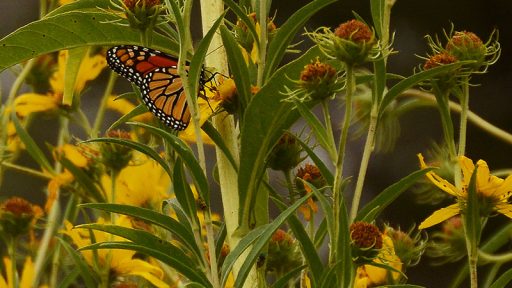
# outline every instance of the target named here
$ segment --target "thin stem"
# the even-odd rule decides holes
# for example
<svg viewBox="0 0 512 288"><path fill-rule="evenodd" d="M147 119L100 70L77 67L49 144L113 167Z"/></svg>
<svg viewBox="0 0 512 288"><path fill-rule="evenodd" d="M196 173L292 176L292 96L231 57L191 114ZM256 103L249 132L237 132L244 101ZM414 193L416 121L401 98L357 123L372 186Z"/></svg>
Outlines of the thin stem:
<svg viewBox="0 0 512 288"><path fill-rule="evenodd" d="M357 215L359 205L362 195L363 187L366 174L369 162L370 157L373 151L377 125L378 119L378 108L376 104L373 104L372 109L370 115L370 121L366 140L359 170L356 186L352 202L351 210L350 215L350 219L353 221Z"/></svg>
<svg viewBox="0 0 512 288"><path fill-rule="evenodd" d="M295 197L297 194L297 192L293 183L292 178L292 174L290 168L289 170L283 171L286 181L288 188L289 193L290 205L294 203L296 201Z"/></svg>
<svg viewBox="0 0 512 288"><path fill-rule="evenodd" d="M35 62L35 59L30 59L26 64L14 82L10 90L8 97L5 102L2 108L1 126L0 133L0 157L4 157L8 146L8 133L7 128L10 117L10 113L6 112L6 108L14 109L13 104L14 100L26 78L31 70ZM2 166L0 166L0 186L2 185L4 172Z"/></svg>
<svg viewBox="0 0 512 288"><path fill-rule="evenodd" d="M263 78L265 68L267 47L267 6L267 1L262 0L258 1L259 5L259 15L260 35L258 40L259 42L259 59L257 79L257 86L262 87L264 79Z"/></svg>
<svg viewBox="0 0 512 288"><path fill-rule="evenodd" d="M99 130L101 129L101 126L103 122L109 98L112 93L117 77L117 73L110 71L109 79L108 80L107 85L103 94L103 96L99 106L98 109L93 127L91 133L91 137L98 137Z"/></svg>
<svg viewBox="0 0 512 288"><path fill-rule="evenodd" d="M9 256L11 260L11 274L12 282L13 287L18 287L19 280L17 271L16 250L16 245L17 241L16 237L10 237L8 245L8 250Z"/></svg>
<svg viewBox="0 0 512 288"><path fill-rule="evenodd" d="M47 226L40 243L39 248L34 265L34 275L31 287L39 287L39 282L44 270L44 265L47 257L48 249L51 245L51 241L55 233L62 223L60 216L60 188L57 192L57 196L50 209L47 222ZM56 287L57 281L57 276L59 271L60 259L60 242L56 242L55 252L53 253L52 266L50 277L50 287ZM57 142L57 146L60 147L66 143L69 137L69 119L63 116L59 118L60 127ZM57 176L62 170L62 165L57 160L54 165L54 170Z"/></svg>
<svg viewBox="0 0 512 288"><path fill-rule="evenodd" d="M335 163L336 159L336 146L335 144L330 113L329 106L327 101L323 101L321 102L322 106L322 109L324 117L324 124L326 128L327 132L327 136L329 137L330 146L327 152L328 152L332 162Z"/></svg>
<svg viewBox="0 0 512 288"><path fill-rule="evenodd" d="M340 205L342 205L342 200L341 188L343 173L343 167L345 154L345 150L348 136L348 131L350 124L352 108L352 96L355 86L355 79L352 65L346 65L346 80L347 78L345 101L345 112L342 129L339 141L338 156L335 167L335 175L333 187L333 216L336 222L340 220ZM340 246L338 245L339 233L339 225L335 225L334 235L331 239L331 246L329 260L331 264L335 263L337 256L337 252L335 247Z"/></svg>
<svg viewBox="0 0 512 288"><path fill-rule="evenodd" d="M2 162L1 165L14 170L25 173L26 175L35 176L43 179L48 180L52 179L52 176L33 169L22 166L8 162Z"/></svg>
<svg viewBox="0 0 512 288"><path fill-rule="evenodd" d="M461 107L460 122L459 139L458 156L462 156L465 155L466 142L467 128L467 116L469 108L469 79L466 77L462 84Z"/></svg>
<svg viewBox="0 0 512 288"><path fill-rule="evenodd" d="M204 212L205 220L206 233L207 239L209 257L210 261L211 281L214 288L221 288L220 284L217 261L216 254L215 239L215 235L213 230L213 226L210 209L209 208Z"/></svg>
<svg viewBox="0 0 512 288"><path fill-rule="evenodd" d="M490 262L497 263L504 263L512 261L512 253L495 254L491 254L480 250L478 252L479 259L484 263L488 263Z"/></svg>
<svg viewBox="0 0 512 288"><path fill-rule="evenodd" d="M495 137L507 143L512 145L512 134L500 128L495 126L489 122L479 116L468 109L467 113L467 117L468 121L477 127L481 129ZM429 105L435 106L436 101L434 95L430 94L430 93L414 89L409 89L400 95L400 97L413 97L424 100L428 101ZM449 101L448 105L449 105L450 110L455 112L460 113L462 109L460 105L454 102Z"/></svg>

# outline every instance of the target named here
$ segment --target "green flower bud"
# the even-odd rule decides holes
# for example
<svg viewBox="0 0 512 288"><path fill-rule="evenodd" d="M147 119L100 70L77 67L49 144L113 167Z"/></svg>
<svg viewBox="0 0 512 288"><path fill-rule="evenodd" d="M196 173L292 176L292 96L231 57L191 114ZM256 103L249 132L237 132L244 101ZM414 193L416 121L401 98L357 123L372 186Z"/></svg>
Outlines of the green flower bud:
<svg viewBox="0 0 512 288"><path fill-rule="evenodd" d="M301 156L302 149L300 144L296 140L293 136L286 132L280 139L278 143L274 147L269 156L268 161L268 165L271 169L275 170L284 171L288 171L292 169L298 165L303 159Z"/></svg>

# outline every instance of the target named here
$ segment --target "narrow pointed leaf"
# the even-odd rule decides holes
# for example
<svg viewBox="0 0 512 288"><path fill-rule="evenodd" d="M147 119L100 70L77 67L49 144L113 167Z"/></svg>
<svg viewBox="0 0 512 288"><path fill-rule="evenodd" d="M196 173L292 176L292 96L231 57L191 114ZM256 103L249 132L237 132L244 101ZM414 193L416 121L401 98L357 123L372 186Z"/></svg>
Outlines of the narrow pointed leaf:
<svg viewBox="0 0 512 288"><path fill-rule="evenodd" d="M432 170L432 168L429 168L416 171L403 178L397 182L388 187L380 193L370 202L363 207L358 213L356 217L355 221L360 221L371 222L389 205L399 196L411 186L414 184L428 172Z"/></svg>
<svg viewBox="0 0 512 288"><path fill-rule="evenodd" d="M176 136L162 129L151 126L146 124L134 122L128 122L127 124L145 128L146 130L163 138L174 150L181 158L191 173L191 175L194 180L196 189L198 190L198 193L205 202L206 203L210 203L209 192L209 187L207 179L202 170L194 154L188 145L184 141L180 139Z"/></svg>
<svg viewBox="0 0 512 288"><path fill-rule="evenodd" d="M313 113L310 109L312 109L303 103L299 101L294 101L294 103L299 112L304 119L308 123L312 130L319 145L321 146L328 152L332 151L331 147L333 147L334 143L333 139L329 135L326 129L319 119ZM331 155L331 157L336 157L336 155Z"/></svg>
<svg viewBox="0 0 512 288"><path fill-rule="evenodd" d="M251 20L247 14L242 8L241 10L241 5L240 5L236 3L232 0L223 0L224 4L231 10L248 29L249 32L253 38L255 45L259 45L258 39L259 39L256 29L254 21Z"/></svg>
<svg viewBox="0 0 512 288"><path fill-rule="evenodd" d="M64 87L62 104L70 106L72 105L75 89L75 85L82 61L86 57L89 52L89 48L86 46L69 49L68 59L67 59L64 77Z"/></svg>
<svg viewBox="0 0 512 288"><path fill-rule="evenodd" d="M73 248L65 241L60 238L57 238L60 243L73 260L83 280L86 287L91 288L97 287L99 283L98 279L95 279L94 275L89 268L84 258Z"/></svg>
<svg viewBox="0 0 512 288"><path fill-rule="evenodd" d="M173 182L174 191L173 191L179 203L185 214L189 219L191 221L197 225L199 225L199 221L197 217L196 201L185 176L185 174L181 160L177 158L173 171L173 176L174 184Z"/></svg>
<svg viewBox="0 0 512 288"><path fill-rule="evenodd" d="M144 154L158 162L171 178L172 177L172 173L166 161L152 148L144 144L130 140L126 139L114 138L96 138L87 140L82 143L101 142L117 144L125 146L131 148L140 152Z"/></svg>
<svg viewBox="0 0 512 288"><path fill-rule="evenodd" d="M300 139L296 136L295 138L311 159L314 163L319 169L321 174L326 180L328 186L332 186L333 185L334 177L331 172L319 157L313 151L309 146L309 145L305 143Z"/></svg>
<svg viewBox="0 0 512 288"><path fill-rule="evenodd" d="M47 171L51 173L54 173L53 167L51 165L49 161L33 139L24 128L23 128L16 115L14 108L11 114L11 118L16 130L17 135L24 144L27 151L30 155L39 165L42 169Z"/></svg>
<svg viewBox="0 0 512 288"><path fill-rule="evenodd" d="M124 123L139 115L143 114L149 111L146 105L142 103L129 112L121 117L112 124L108 129L109 130L115 129L115 128Z"/></svg>
<svg viewBox="0 0 512 288"><path fill-rule="evenodd" d="M303 265L305 266L300 266L293 269L282 276L270 287L273 288L284 288L289 287L289 281L299 277L302 270L308 266Z"/></svg>
<svg viewBox="0 0 512 288"><path fill-rule="evenodd" d="M172 233L173 237L179 240L182 244L195 253L196 257L201 257L200 251L195 244L194 237L191 230L186 228L183 224L168 216L149 209L129 205L104 203L89 203L85 204L81 204L80 207L85 208L99 209L104 211L126 215L140 219L161 227Z"/></svg>
<svg viewBox="0 0 512 288"><path fill-rule="evenodd" d="M212 124L208 121L206 121L201 128L212 140L215 144L224 154L224 155L228 160L232 166L235 171L238 171L238 166L232 154L229 150L226 144L222 138L222 137Z"/></svg>
<svg viewBox="0 0 512 288"><path fill-rule="evenodd" d="M508 286L512 281L512 269L509 269L500 276L489 288L495 288L510 287Z"/></svg>

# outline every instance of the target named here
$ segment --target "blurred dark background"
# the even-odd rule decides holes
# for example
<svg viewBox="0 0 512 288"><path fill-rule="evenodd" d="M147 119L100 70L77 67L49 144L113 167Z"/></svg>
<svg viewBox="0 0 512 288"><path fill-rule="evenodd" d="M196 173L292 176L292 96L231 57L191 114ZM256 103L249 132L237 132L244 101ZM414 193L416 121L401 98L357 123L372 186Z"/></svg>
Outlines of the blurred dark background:
<svg viewBox="0 0 512 288"><path fill-rule="evenodd" d="M495 65L491 66L488 73L473 77L472 83L480 84L470 89L470 109L483 118L506 131L512 131L511 95L512 83L512 68L511 64L512 46L512 1L506 0L469 1L459 0L445 1L438 0L422 1L398 0L392 10L391 31L396 33L393 48L400 53L391 56L388 63L390 72L407 76L413 74L413 69L424 61L414 55L424 55L429 52L424 35L442 35L443 28L449 30L452 22L456 30L474 31L485 42L493 29L498 28L502 50L501 57ZM372 157L365 185L365 195L376 194L386 187L418 168L416 153L427 151L433 140L438 142L443 138L437 110L430 108L425 108L403 116L401 120L401 135L394 151L386 154L378 154ZM506 143L469 124L467 144L467 155L474 160L483 159L487 161L491 169L502 169L512 167L512 145ZM350 0L338 2L323 10L308 23L306 28L311 31L320 26L336 27L341 23L353 18L352 11L356 12L369 22L371 21L369 1ZM20 27L37 19L39 0L15 1L0 0L0 38ZM413 197L411 193L405 193L386 212L381 223L386 222L401 226L405 231L412 225L421 221L437 208L429 206L412 205ZM429 260L425 259L424 264L406 271L410 283L432 287L445 287L455 271L462 263L453 264L454 270L435 268L424 269ZM36 180L27 182L26 176L15 173L8 173L4 184L1 188L0 196L16 194L24 194L31 198L42 200L39 190L44 182ZM273 11L277 11L275 21L278 27L296 10L311 1L277 1L273 3ZM356 175L365 139L350 141L347 161L351 167L347 174ZM52 127L56 127L54 122L42 119L30 132L52 138ZM11 72L0 73L2 95L6 96L14 77ZM491 220L496 226L510 220L500 216ZM88 109L93 112L98 99L93 98ZM23 156L21 160L29 165L30 160Z"/></svg>

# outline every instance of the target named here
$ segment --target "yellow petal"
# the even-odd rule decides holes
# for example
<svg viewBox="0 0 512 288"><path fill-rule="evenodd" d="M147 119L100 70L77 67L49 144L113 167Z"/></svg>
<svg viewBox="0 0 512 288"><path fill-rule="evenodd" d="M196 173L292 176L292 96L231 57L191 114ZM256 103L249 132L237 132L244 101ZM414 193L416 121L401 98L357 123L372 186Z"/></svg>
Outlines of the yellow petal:
<svg viewBox="0 0 512 288"><path fill-rule="evenodd" d="M512 175L509 175L501 184L496 190L495 195L499 200L507 199L511 196L512 192Z"/></svg>
<svg viewBox="0 0 512 288"><path fill-rule="evenodd" d="M463 197L462 192L449 182L444 179L435 173L433 172L428 172L426 175L429 180L436 186L447 193L456 197ZM421 168L424 169L428 167L425 163L422 155L421 153L417 155L419 159Z"/></svg>
<svg viewBox="0 0 512 288"><path fill-rule="evenodd" d="M64 153L65 157L69 160L76 166L82 168L86 167L88 163L88 159L82 154L77 146L69 144L66 144L61 147L61 151Z"/></svg>
<svg viewBox="0 0 512 288"><path fill-rule="evenodd" d="M145 261L138 259L132 259L128 261L124 261L117 266L112 268L120 275L137 275L143 277L154 285L158 287L166 288L171 287L160 279L163 278L163 272L160 268Z"/></svg>
<svg viewBox="0 0 512 288"><path fill-rule="evenodd" d="M208 102L202 98L198 98L198 103L199 109L200 119L199 123L202 125L212 116L217 109L221 102L213 100L216 95L212 90L205 87L206 95L207 93ZM179 135L180 138L190 143L196 142L195 130L194 121L191 120L189 126L183 131ZM212 140L201 130L202 139L205 144L210 144L210 145L214 144Z"/></svg>
<svg viewBox="0 0 512 288"><path fill-rule="evenodd" d="M14 100L14 103L16 114L22 117L25 117L32 113L50 111L54 110L58 108L59 102L57 98L50 95L45 95L34 93L27 93L19 96Z"/></svg>
<svg viewBox="0 0 512 288"><path fill-rule="evenodd" d="M440 223L460 213L460 207L458 203L456 203L444 208L440 209L436 211L419 225L418 229L425 229Z"/></svg>
<svg viewBox="0 0 512 288"><path fill-rule="evenodd" d="M496 211L510 218L512 218L512 204L506 202L502 202L495 205L495 207Z"/></svg>
<svg viewBox="0 0 512 288"><path fill-rule="evenodd" d="M32 283L34 276L34 266L30 257L27 257L24 264L22 273L19 285L20 288L30 288L32 287Z"/></svg>
<svg viewBox="0 0 512 288"><path fill-rule="evenodd" d="M459 159L459 164L463 174L463 184L468 187L473 172L475 168L475 167L472 160L464 156L460 156Z"/></svg>
<svg viewBox="0 0 512 288"><path fill-rule="evenodd" d="M86 82L97 78L102 71L106 66L106 58L102 54L97 54L91 57L87 56L82 60L78 76L76 80L76 84L75 91L79 92L83 90L85 86Z"/></svg>
<svg viewBox="0 0 512 288"><path fill-rule="evenodd" d="M129 101L125 99L116 99L116 97L112 96L110 96L108 101L107 104L107 108L117 112L123 115L127 114L137 107ZM148 112L135 116L132 120L140 122L148 122L152 120L153 118L152 113L148 111Z"/></svg>

